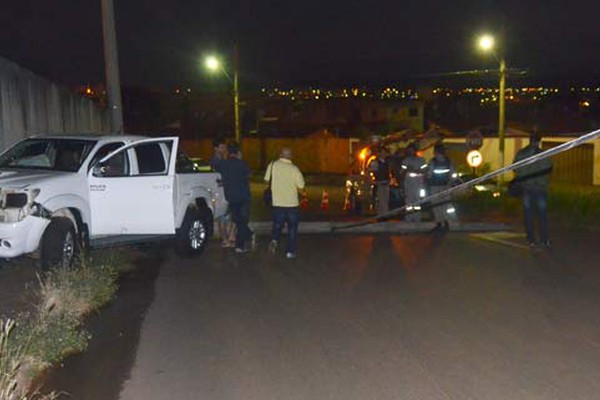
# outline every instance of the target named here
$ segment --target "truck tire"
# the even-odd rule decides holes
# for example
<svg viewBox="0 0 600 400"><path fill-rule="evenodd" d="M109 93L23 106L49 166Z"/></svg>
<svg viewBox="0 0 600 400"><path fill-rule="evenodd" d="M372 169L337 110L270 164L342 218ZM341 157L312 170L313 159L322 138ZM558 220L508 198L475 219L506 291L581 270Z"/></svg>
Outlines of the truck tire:
<svg viewBox="0 0 600 400"><path fill-rule="evenodd" d="M189 208L186 213L181 226L177 231L176 238L176 247L178 255L185 258L189 258L199 256L205 249L212 236L213 220L211 211L206 208Z"/></svg>
<svg viewBox="0 0 600 400"><path fill-rule="evenodd" d="M46 271L52 268L58 267L67 268L71 267L79 252L79 246L74 227L72 222L68 218L58 217L52 219L43 234L41 244L41 253L40 262L42 270Z"/></svg>

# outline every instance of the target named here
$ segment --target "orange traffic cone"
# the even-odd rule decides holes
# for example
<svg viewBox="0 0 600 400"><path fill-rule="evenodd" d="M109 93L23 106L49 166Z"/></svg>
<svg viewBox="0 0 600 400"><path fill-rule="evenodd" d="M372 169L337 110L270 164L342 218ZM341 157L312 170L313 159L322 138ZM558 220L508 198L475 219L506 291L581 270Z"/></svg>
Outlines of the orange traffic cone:
<svg viewBox="0 0 600 400"><path fill-rule="evenodd" d="M300 206L301 209L304 210L308 210L309 206L308 200L307 193L306 191L303 191L301 195Z"/></svg>
<svg viewBox="0 0 600 400"><path fill-rule="evenodd" d="M323 190L321 206L321 208L324 212L325 211L329 210L329 198L328 194L326 190Z"/></svg>

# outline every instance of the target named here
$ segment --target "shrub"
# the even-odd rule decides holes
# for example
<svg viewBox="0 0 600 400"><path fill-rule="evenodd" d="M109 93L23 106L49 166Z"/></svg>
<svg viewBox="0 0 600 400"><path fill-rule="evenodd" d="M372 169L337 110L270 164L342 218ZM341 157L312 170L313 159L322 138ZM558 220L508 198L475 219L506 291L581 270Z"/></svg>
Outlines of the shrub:
<svg viewBox="0 0 600 400"><path fill-rule="evenodd" d="M117 288L116 281L118 274L112 263L107 262L96 263L92 261L85 261L71 268L59 268L49 271L41 281L41 298L42 312L50 312L67 315L77 318L87 315L90 311L100 308L112 298Z"/></svg>

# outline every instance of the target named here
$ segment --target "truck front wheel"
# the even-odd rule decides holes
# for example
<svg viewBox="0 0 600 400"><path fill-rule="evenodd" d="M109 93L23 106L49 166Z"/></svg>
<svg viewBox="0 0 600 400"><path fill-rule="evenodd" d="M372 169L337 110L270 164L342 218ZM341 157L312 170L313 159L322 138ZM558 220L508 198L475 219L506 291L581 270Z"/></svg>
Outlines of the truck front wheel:
<svg viewBox="0 0 600 400"><path fill-rule="evenodd" d="M212 213L207 209L188 208L181 226L177 231L176 242L177 251L180 256L188 258L200 255L206 247L210 239L212 231Z"/></svg>
<svg viewBox="0 0 600 400"><path fill-rule="evenodd" d="M67 268L72 265L79 250L77 239L73 223L67 218L57 217L59 218L53 218L43 234L41 244L41 259L40 261L42 270L48 270L55 267L60 267Z"/></svg>

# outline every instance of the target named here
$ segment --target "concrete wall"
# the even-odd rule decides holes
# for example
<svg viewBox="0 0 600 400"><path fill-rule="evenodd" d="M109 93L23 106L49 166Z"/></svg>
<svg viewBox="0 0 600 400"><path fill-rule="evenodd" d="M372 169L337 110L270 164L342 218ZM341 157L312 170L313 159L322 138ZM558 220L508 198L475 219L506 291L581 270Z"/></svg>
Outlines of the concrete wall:
<svg viewBox="0 0 600 400"><path fill-rule="evenodd" d="M554 167L552 179L556 181L588 185L600 185L600 139L591 142L557 155L553 157ZM499 138L486 138L480 151L483 157L484 163L489 163L492 171L502 167L499 155ZM517 152L529 143L528 138L505 138L505 165L512 163ZM544 150L569 141L575 139L574 137L543 137L542 146ZM459 147L464 149L465 139L445 139L449 147ZM466 151L463 151L463 157L459 159L453 157L455 164L466 166ZM425 157L431 157L431 151Z"/></svg>
<svg viewBox="0 0 600 400"><path fill-rule="evenodd" d="M600 139L593 140L593 184L596 185L600 185Z"/></svg>
<svg viewBox="0 0 600 400"><path fill-rule="evenodd" d="M306 173L319 173L342 174L348 173L353 156L356 152L351 148L361 149L355 145L356 139L319 138L273 139L251 139L242 140L242 150L244 157L254 170L263 170L270 161L276 158L280 149L285 146L293 148L294 162ZM600 139L558 155L553 158L555 167L552 180L571 183L600 185ZM466 170L471 169L467 166L465 138L445 139L449 154L457 167ZM497 170L501 165L499 154L499 140L495 138L485 138L481 150L484 164L488 164L490 170ZM182 148L191 156L208 160L212 155L212 139L203 140L182 140ZM505 138L505 164L508 165L513 162L516 152L528 144L528 138ZM544 149L574 139L567 137L546 137L541 144ZM431 148L424 152L424 156L428 161L433 155L433 149Z"/></svg>
<svg viewBox="0 0 600 400"><path fill-rule="evenodd" d="M109 127L108 113L92 101L58 86L7 60L0 57L0 150L4 149L23 138L41 134L63 134L108 132Z"/></svg>
<svg viewBox="0 0 600 400"><path fill-rule="evenodd" d="M305 173L319 173L342 174L348 173L351 160L351 139L325 138L256 139L252 138L242 139L242 152L244 158L254 170L262 170L272 160L277 158L281 147L290 147L294 155L294 163ZM207 139L201 140L182 140L181 145L188 155L192 157L198 157L208 160L213 155L212 140Z"/></svg>

